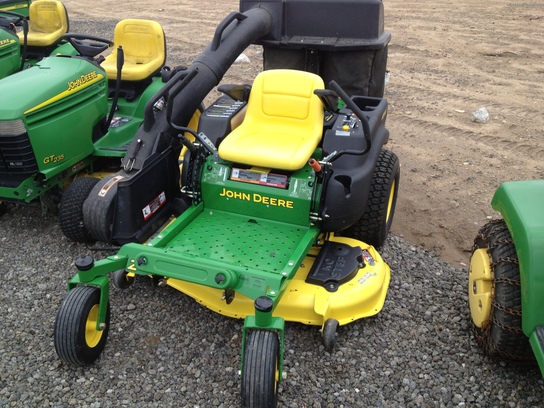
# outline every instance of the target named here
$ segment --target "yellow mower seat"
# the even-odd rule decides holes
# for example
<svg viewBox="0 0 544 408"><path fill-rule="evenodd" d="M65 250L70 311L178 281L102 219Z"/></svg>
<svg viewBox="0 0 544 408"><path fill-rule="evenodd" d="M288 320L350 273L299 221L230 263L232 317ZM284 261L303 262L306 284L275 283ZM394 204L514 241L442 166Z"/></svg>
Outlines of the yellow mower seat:
<svg viewBox="0 0 544 408"><path fill-rule="evenodd" d="M280 69L261 72L255 79L252 87L244 120L241 125L232 131L219 146L219 156L226 160L249 165L293 171L302 168L316 148L322 138L324 108L320 99L314 93L314 89L324 89L323 80L317 75L302 71Z"/></svg>
<svg viewBox="0 0 544 408"><path fill-rule="evenodd" d="M54 0L36 0L30 4L29 11L29 29L27 37L27 45L31 47L47 47L53 45L59 41L63 35L67 33L69 28L68 16L65 6L60 1ZM19 32L18 35L21 45L24 41L24 37L23 32Z"/></svg>
<svg viewBox="0 0 544 408"><path fill-rule="evenodd" d="M108 79L115 80L117 77L117 50L119 46L122 46L124 53L124 62L121 79L124 81L140 81L149 77L158 71L165 64L166 58L166 42L164 32L160 24L154 21L137 19L125 19L118 23L114 31L114 47L112 53L105 58L101 65L106 71Z"/></svg>

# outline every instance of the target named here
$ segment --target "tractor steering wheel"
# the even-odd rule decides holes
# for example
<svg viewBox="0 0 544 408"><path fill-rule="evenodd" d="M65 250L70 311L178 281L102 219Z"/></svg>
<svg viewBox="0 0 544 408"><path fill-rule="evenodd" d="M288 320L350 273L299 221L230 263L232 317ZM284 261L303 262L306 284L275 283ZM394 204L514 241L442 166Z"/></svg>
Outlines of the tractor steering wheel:
<svg viewBox="0 0 544 408"><path fill-rule="evenodd" d="M113 41L100 37L91 35L75 33L67 33L63 35L63 39L69 42L76 50L81 56L93 58L113 45Z"/></svg>
<svg viewBox="0 0 544 408"><path fill-rule="evenodd" d="M9 11L4 10L0 10L0 27L12 32L14 32L14 26L19 26L21 22L28 18L21 14Z"/></svg>

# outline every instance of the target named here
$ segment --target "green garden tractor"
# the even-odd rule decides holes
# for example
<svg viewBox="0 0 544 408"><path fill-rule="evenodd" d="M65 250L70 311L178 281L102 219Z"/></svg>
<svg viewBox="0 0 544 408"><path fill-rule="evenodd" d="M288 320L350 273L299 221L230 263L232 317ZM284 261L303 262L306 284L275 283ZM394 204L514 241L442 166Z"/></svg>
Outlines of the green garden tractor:
<svg viewBox="0 0 544 408"><path fill-rule="evenodd" d="M17 13L22 15L28 17L29 13L29 8L32 0L0 0L0 11L8 11Z"/></svg>
<svg viewBox="0 0 544 408"><path fill-rule="evenodd" d="M120 22L115 28L114 41L97 37L71 33L63 34L63 41L77 52L59 53L42 59L29 68L12 74L0 80L0 93L4 96L0 102L0 199L4 208L7 203L28 203L40 201L43 207L56 211L66 186L76 177L78 192L91 186L89 181L80 176L92 173L100 177L106 172L115 172L120 168L121 159L143 120L144 109L148 100L165 85L169 74L175 71L165 67L166 51L165 37L161 26L154 21L127 19ZM68 210L60 212L61 224L72 239L82 240L78 217ZM106 58L100 54L112 47L112 52ZM31 4L50 3L50 0L41 0Z"/></svg>
<svg viewBox="0 0 544 408"><path fill-rule="evenodd" d="M492 201L492 207L502 215L502 219L490 221L480 229L475 240L470 262L468 294L473 330L477 342L486 354L497 359L526 362L537 362L544 377L544 284L544 214L542 210L544 201L544 180L504 182L496 191Z"/></svg>
<svg viewBox="0 0 544 408"><path fill-rule="evenodd" d="M57 54L68 55L78 55L78 51L73 46L64 36L69 32L68 14L64 4L57 0L40 0L32 3L20 2L0 3L0 79L26 68L33 66L43 58Z"/></svg>
<svg viewBox="0 0 544 408"><path fill-rule="evenodd" d="M96 362L105 346L110 326L110 283L124 290L138 277L150 277L161 286L168 285L186 294L219 314L244 320L241 344L241 377L242 405L248 407L275 407L283 368L285 320L320 327L325 350L334 349L338 327L381 312L390 280L390 270L377 251L387 237L394 214L400 175L399 157L384 147L388 140L386 99L368 94L383 93L384 49L391 36L383 31L383 4L379 1L344 0L339 2L288 0L242 1L239 12L232 12L218 26L210 44L186 70L177 72L149 102L143 123L124 155L121 170L97 181L79 207L85 232L95 239L123 245L117 254L98 261L87 255L76 260L77 272L68 283L68 292L57 313L54 331L55 351L64 362L77 366ZM251 43L261 44L275 60L249 84L219 85L222 96L200 113L196 127L190 126L195 111L242 51ZM351 80L341 67L306 65L305 61L314 61L317 53L323 61L339 58L372 61L361 68L382 77L381 83L370 75L361 84ZM356 16L366 16L371 38L355 39L360 26L346 27ZM304 30L304 47L296 34L296 30ZM300 8L313 11L301 20ZM151 108L160 100L165 105L159 110ZM326 18L335 27L317 24ZM371 68L383 65L382 75ZM346 38L331 38L341 32Z"/></svg>

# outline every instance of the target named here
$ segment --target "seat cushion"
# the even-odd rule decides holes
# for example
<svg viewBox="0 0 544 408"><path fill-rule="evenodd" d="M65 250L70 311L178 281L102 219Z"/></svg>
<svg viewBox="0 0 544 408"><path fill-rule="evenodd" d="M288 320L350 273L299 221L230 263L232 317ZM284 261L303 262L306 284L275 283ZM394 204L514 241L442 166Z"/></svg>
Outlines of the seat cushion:
<svg viewBox="0 0 544 408"><path fill-rule="evenodd" d="M68 32L68 18L66 10L64 6L60 1L54 0L41 0L32 2L29 8L29 31L27 37L27 45L33 47L47 47L52 45L59 41L63 35ZM24 40L23 33L19 32L18 34L21 44Z"/></svg>
<svg viewBox="0 0 544 408"><path fill-rule="evenodd" d="M127 19L118 23L114 33L114 48L111 54L103 61L101 65L105 70L109 79L114 80L117 78L117 50L119 46L122 46L124 54L124 64L122 70L122 80L127 81L138 81L143 80L154 74L164 65L166 58L166 46L164 33L159 23L149 20Z"/></svg>
<svg viewBox="0 0 544 408"><path fill-rule="evenodd" d="M219 147L219 154L222 159L249 165L286 170L296 170L303 167L320 142L323 129L323 106L320 100L314 93L314 89L322 89L324 85L321 77L308 72L292 70L272 70L262 72L256 77L250 95L246 116L241 125L228 135Z"/></svg>

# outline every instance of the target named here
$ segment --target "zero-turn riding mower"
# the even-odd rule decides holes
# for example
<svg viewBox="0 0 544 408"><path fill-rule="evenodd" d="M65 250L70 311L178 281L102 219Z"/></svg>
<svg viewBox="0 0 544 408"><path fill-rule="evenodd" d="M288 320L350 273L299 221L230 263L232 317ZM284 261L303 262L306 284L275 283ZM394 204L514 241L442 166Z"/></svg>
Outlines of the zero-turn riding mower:
<svg viewBox="0 0 544 408"><path fill-rule="evenodd" d="M470 261L468 293L473 332L479 345L486 354L494 358L513 361L532 362L537 361L541 372L544 377L544 284L544 214L542 210L544 201L544 180L508 182L501 184L495 193L491 203L493 208L504 218L490 221L481 228L476 236Z"/></svg>
<svg viewBox="0 0 544 408"><path fill-rule="evenodd" d="M117 171L129 143L133 138L143 120L144 108L149 99L163 87L167 78L173 71L165 68L166 44L162 27L153 20L121 20L115 28L114 41L82 34L63 34L63 40L77 51L77 55L60 54L44 58L33 66L0 80L0 94L4 96L0 102L0 201L25 204L39 199L44 207L56 210L66 184L83 171L100 175L102 171ZM75 215L69 212L61 212L61 227L65 221L72 239L82 239L72 227ZM76 187L79 193L93 182L79 177ZM105 58L99 54L108 49L112 44L115 50ZM39 0L31 5L49 3L49 0Z"/></svg>
<svg viewBox="0 0 544 408"><path fill-rule="evenodd" d="M383 308L391 272L374 247L384 243L394 214L400 171L398 157L384 148L390 135L385 126L387 103L383 98L348 93L333 79L326 88L321 75L296 69L268 69L257 75L252 85L220 85L223 96L201 112L196 132L187 125L197 107L247 45L256 42L279 48L282 32L302 2L318 21L331 17L331 8L347 13L338 17L338 24L353 15L377 18L367 23L380 27L377 38L383 34L383 5L378 1L345 0L341 4L322 1L281 0L261 2L241 1L240 12L233 12L219 24L211 43L185 71L177 73L150 102L165 101L163 110L146 109L145 120L123 159L123 170L98 182L81 206L86 231L96 238L124 244L117 254L96 262L91 256L79 258L75 264L78 271L68 283L68 293L57 313L54 332L55 351L63 361L77 366L93 363L103 351L110 327L109 281L119 288L128 288L137 275L150 276L161 285L170 286L190 296L217 313L236 318L244 318L241 365L242 402L245 407L276 406L278 381L282 380L285 320L320 326L326 350L334 348L337 327L378 313ZM183 151L181 174L178 158ZM288 53L308 50L293 48Z"/></svg>

